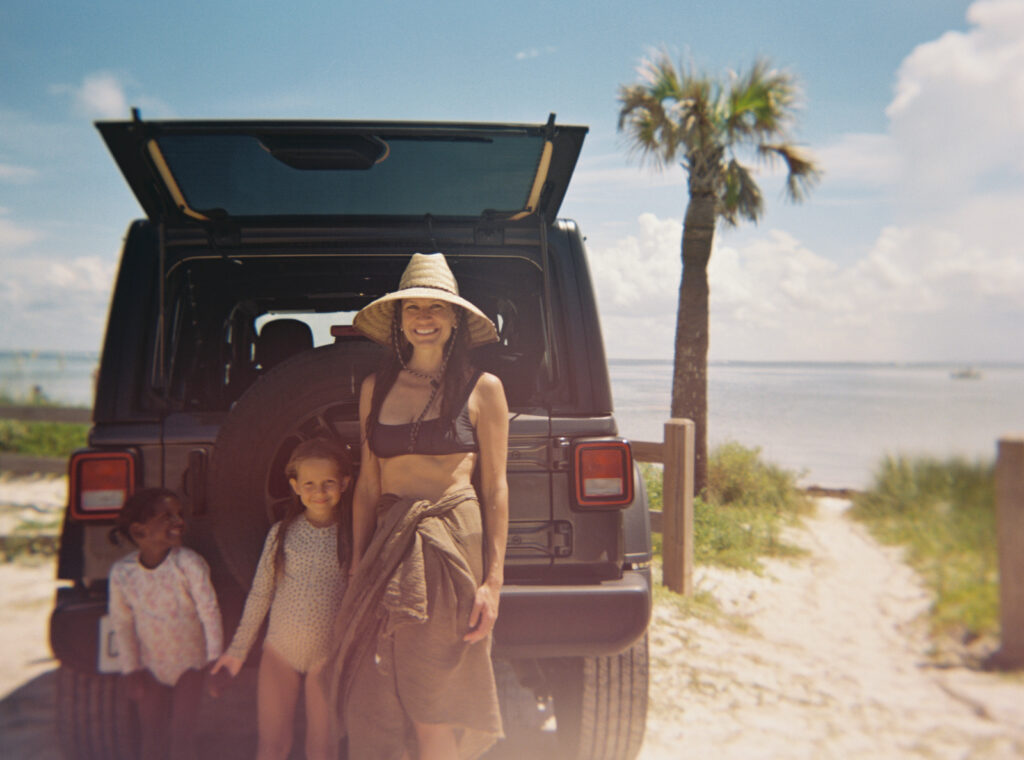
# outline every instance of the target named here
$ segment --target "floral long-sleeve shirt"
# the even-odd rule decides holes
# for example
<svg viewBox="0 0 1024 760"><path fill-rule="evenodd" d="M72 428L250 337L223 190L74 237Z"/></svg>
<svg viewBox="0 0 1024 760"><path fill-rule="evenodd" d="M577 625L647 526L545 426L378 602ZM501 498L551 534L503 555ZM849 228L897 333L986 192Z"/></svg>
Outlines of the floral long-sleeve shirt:
<svg viewBox="0 0 1024 760"><path fill-rule="evenodd" d="M191 668L201 668L220 655L223 643L221 616L206 562L199 554L185 547L176 547L171 550L161 564L151 569L141 565L137 551L118 560L111 569L109 583L109 614L117 638L120 666L123 674L146 668L162 683L173 686L184 672Z"/></svg>

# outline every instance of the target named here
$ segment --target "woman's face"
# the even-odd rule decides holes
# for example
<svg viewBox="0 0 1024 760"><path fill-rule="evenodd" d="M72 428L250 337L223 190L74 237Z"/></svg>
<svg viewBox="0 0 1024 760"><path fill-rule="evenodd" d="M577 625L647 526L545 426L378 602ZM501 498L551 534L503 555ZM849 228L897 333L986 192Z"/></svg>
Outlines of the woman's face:
<svg viewBox="0 0 1024 760"><path fill-rule="evenodd" d="M456 319L454 307L446 301L426 298L404 299L401 303L401 326L404 335L414 347L444 346L451 335Z"/></svg>

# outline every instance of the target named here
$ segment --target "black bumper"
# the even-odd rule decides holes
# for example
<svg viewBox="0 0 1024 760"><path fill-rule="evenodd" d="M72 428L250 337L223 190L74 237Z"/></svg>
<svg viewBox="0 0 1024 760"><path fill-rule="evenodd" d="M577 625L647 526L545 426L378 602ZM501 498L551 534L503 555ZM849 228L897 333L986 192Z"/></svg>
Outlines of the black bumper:
<svg viewBox="0 0 1024 760"><path fill-rule="evenodd" d="M652 608L650 573L646 570L625 571L621 579L583 585L505 585L502 590L498 621L495 628L494 653L499 656L529 658L599 656L616 654L626 649L641 637L648 627ZM98 621L106 612L106 595L68 588L59 590L56 607L50 618L50 642L56 658L63 663L85 672L95 671L99 648Z"/></svg>
<svg viewBox="0 0 1024 760"><path fill-rule="evenodd" d="M592 656L604 656L621 652L638 640L646 630L650 620L652 604L649 570L625 571L621 579L586 585L505 585L502 590L499 614L494 636L494 653L501 656L530 658Z"/></svg>

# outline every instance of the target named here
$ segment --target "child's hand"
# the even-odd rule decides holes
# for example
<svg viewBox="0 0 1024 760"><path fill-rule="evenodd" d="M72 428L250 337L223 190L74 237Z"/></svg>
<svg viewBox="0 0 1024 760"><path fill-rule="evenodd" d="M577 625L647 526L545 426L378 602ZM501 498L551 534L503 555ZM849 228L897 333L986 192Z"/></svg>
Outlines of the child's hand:
<svg viewBox="0 0 1024 760"><path fill-rule="evenodd" d="M210 672L211 676L217 674L221 669L225 669L230 673L231 677L237 676L240 671L244 661L232 655L225 653L220 656L214 664Z"/></svg>
<svg viewBox="0 0 1024 760"><path fill-rule="evenodd" d="M243 661L238 658L225 653L212 665L207 682L207 693L214 698L218 698L226 689L242 667Z"/></svg>

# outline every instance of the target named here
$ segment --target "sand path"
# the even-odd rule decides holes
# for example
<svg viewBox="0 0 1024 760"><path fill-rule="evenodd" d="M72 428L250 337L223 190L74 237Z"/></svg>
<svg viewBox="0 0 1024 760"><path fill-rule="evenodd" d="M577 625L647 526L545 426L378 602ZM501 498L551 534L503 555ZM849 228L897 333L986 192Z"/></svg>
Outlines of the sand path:
<svg viewBox="0 0 1024 760"><path fill-rule="evenodd" d="M901 562L897 551L881 547L841 514L846 502L824 499L818 515L792 537L810 549L810 556L794 561L767 561L764 576L699 568L697 586L715 596L732 623L683 615L669 598L658 600L651 629L651 704L642 760L787 758L1024 758L1024 677L980 673L960 668L939 669L928 664L928 644L918 618L929 602L915 575ZM51 561L0 565L0 758L57 759L52 720L54 666L45 636L55 586ZM0 480L0 517L58 509L64 498L62 481Z"/></svg>
<svg viewBox="0 0 1024 760"><path fill-rule="evenodd" d="M686 617L669 604L658 604L652 629L651 704L643 760L689 757L748 758L1024 758L1024 678L929 666L928 645L920 619L929 598L895 549L881 547L842 513L848 502L822 499L818 515L792 537L812 553L797 561L767 561L764 577L702 568L698 574L697 587L712 592L725 610L749 625L747 632Z"/></svg>

